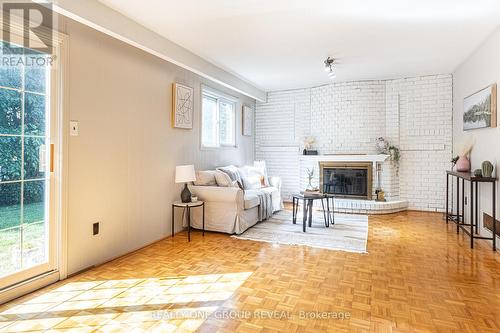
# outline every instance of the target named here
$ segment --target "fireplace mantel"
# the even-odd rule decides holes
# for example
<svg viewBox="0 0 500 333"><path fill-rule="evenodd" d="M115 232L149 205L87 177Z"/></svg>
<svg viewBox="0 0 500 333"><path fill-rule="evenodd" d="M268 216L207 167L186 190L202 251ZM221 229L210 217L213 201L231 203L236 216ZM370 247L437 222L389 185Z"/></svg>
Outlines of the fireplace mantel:
<svg viewBox="0 0 500 333"><path fill-rule="evenodd" d="M374 163L381 162L379 163L386 161L389 157L389 155L383 154L374 154L370 155L358 154L340 154L338 155L300 155L299 160L304 161L322 161L345 162L370 162Z"/></svg>

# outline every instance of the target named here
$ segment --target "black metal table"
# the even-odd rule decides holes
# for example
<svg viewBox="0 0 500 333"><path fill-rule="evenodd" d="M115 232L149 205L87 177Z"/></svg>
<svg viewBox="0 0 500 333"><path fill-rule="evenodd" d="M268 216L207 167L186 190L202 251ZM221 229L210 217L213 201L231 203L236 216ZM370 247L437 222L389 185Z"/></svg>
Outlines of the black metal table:
<svg viewBox="0 0 500 333"><path fill-rule="evenodd" d="M297 215L298 211L299 201L302 200L303 204L303 232L306 232L306 221L310 228L312 226L312 211L314 200L321 200L321 201L325 223L325 227L329 227L330 223L333 224L335 223L334 218L334 196L327 194L292 194L293 205L292 209L293 219L293 224L296 224ZM324 200L326 200L326 211L325 209L325 205ZM331 211L330 208L330 198L331 200Z"/></svg>
<svg viewBox="0 0 500 333"><path fill-rule="evenodd" d="M477 177L469 173L452 171L446 171L446 224L450 221L454 222L456 225L456 231L458 235L460 228L470 237L470 245L472 249L474 245L474 239L481 239L492 240L492 247L495 252L496 248L496 183L497 179L493 177ZM492 227L493 237L484 237L479 235L478 231L479 227L478 218L478 199L479 195L478 184L481 183L491 183L492 187L492 207L493 225ZM457 189L456 196L456 210L455 214L449 212L449 203L450 195L449 191L450 183L450 176L456 178L456 185ZM470 223L465 223L465 181L470 182L470 196L469 200L470 208ZM460 183L462 188L460 192Z"/></svg>
<svg viewBox="0 0 500 333"><path fill-rule="evenodd" d="M174 235L174 225L175 209L176 207L185 209L183 211L183 215L184 217L184 212L186 212L186 217L188 228L188 241L190 241L191 223L191 208L198 207L202 207L203 212L202 213L202 234L204 237L205 225L205 210L204 201L200 201L184 203L180 201L177 201L172 204L172 238Z"/></svg>

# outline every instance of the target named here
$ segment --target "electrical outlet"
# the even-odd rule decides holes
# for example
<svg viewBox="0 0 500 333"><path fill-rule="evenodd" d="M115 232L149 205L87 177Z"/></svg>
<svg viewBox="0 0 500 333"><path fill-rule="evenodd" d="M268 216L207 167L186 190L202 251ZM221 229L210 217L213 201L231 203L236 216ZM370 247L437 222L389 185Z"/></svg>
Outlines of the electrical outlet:
<svg viewBox="0 0 500 333"><path fill-rule="evenodd" d="M99 222L95 222L97 223L93 223L93 234L94 236L98 234L99 234Z"/></svg>

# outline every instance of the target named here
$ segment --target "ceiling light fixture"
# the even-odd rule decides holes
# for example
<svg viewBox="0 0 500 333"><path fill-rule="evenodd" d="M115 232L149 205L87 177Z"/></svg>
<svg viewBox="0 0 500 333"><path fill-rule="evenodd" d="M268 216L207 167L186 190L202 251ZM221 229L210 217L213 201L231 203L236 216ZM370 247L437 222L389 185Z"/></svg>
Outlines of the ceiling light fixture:
<svg viewBox="0 0 500 333"><path fill-rule="evenodd" d="M334 73L333 67L335 60L335 58L327 57L327 58L324 62L324 68L325 72L327 72L329 77L333 80L336 76L335 71Z"/></svg>

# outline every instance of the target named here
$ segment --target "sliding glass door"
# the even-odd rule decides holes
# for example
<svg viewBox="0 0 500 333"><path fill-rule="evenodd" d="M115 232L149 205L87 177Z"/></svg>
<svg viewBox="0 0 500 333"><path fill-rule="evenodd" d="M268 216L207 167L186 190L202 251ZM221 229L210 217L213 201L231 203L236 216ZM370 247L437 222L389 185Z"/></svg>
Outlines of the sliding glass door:
<svg viewBox="0 0 500 333"><path fill-rule="evenodd" d="M47 58L42 54L35 54L30 50L18 47L22 55L2 55L2 59L11 59L0 64L0 289L54 269L55 265L55 242L51 203L51 143L50 112L51 70L47 63L36 59ZM0 52L11 45L1 42Z"/></svg>

